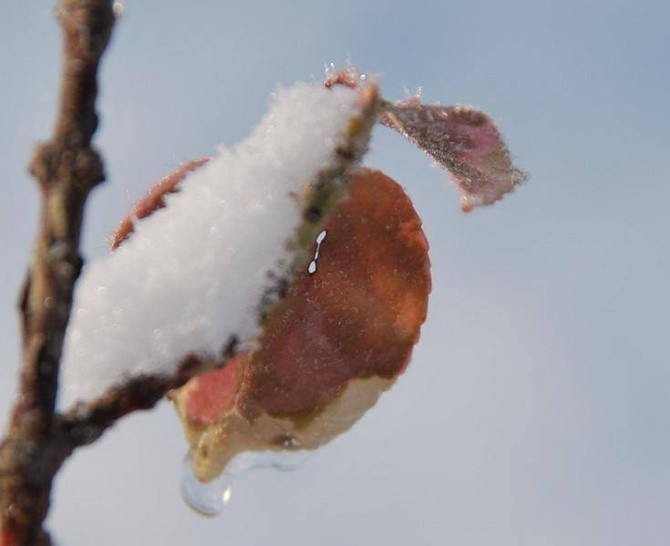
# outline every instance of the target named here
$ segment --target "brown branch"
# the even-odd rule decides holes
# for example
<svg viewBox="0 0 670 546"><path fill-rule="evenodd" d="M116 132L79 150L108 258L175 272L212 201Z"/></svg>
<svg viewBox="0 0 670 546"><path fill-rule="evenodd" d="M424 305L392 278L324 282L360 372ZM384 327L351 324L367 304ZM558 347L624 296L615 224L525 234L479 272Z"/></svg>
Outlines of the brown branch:
<svg viewBox="0 0 670 546"><path fill-rule="evenodd" d="M31 171L39 183L41 191L41 218L30 267L20 304L22 315L22 357L18 394L0 451L0 540L3 546L18 544L50 544L49 535L41 528L49 507L52 479L73 448L64 441L55 417L55 403L58 387L59 364L65 331L70 312L74 285L82 266L79 244L84 208L89 191L104 178L101 158L90 144L98 123L95 107L98 65L108 43L115 20L111 0L61 0L57 10L63 31L64 55L59 111L51 140L37 146L31 165Z"/></svg>
<svg viewBox="0 0 670 546"><path fill-rule="evenodd" d="M157 375L146 375L133 378L122 384L108 390L106 394L88 404L81 403L68 413L58 417L58 427L60 435L65 443L72 448L88 445L94 442L119 419L135 411L153 408L169 391L179 388L197 375L212 368L210 363L206 363L194 357L189 357L184 360L173 376Z"/></svg>
<svg viewBox="0 0 670 546"><path fill-rule="evenodd" d="M79 242L85 205L89 192L104 178L102 160L91 144L98 121L95 106L98 66L109 40L114 22L112 2L108 0L61 0L58 10L64 36L64 58L59 112L51 140L38 145L31 163L31 171L39 183L42 198L40 223L31 263L20 298L23 350L18 393L5 437L0 444L0 546L49 545L52 541L43 526L49 507L53 478L74 449L94 442L120 418L134 411L151 408L171 390L180 387L197 374L222 363L205 362L193 357L186 358L172 376L142 376L110 389L105 395L88 404L80 404L68 414L60 415L55 410L60 359L76 281L80 273L83 261L79 253Z"/></svg>
<svg viewBox="0 0 670 546"><path fill-rule="evenodd" d="M55 414L50 436L43 446L45 453L43 460L47 473L53 478L62 464L77 447L89 445L99 439L105 431L111 427L121 418L135 411L151 409L172 390L180 388L193 377L224 363L225 359L215 363L201 360L195 357L187 357L172 376L148 375L133 378L122 384L112 388L104 395L89 403L81 403L65 415ZM49 544L48 536L42 532L31 539L17 526L6 526L0 532L0 546L12 546L20 544ZM19 439L12 449L21 450L25 448ZM33 467L30 472L38 472L39 468ZM6 444L11 440L7 437Z"/></svg>

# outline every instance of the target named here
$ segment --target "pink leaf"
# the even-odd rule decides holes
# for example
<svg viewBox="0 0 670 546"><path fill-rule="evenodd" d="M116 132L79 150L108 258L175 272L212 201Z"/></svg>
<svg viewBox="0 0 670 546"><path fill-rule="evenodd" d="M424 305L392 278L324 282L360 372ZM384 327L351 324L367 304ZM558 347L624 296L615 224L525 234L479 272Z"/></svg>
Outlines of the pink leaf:
<svg viewBox="0 0 670 546"><path fill-rule="evenodd" d="M388 104L382 123L395 129L434 159L453 176L461 196L461 207L466 213L476 206L493 204L527 178L527 174L515 167L500 133L488 115L469 106L454 105L448 106L422 104L418 98L413 97L394 105Z"/></svg>

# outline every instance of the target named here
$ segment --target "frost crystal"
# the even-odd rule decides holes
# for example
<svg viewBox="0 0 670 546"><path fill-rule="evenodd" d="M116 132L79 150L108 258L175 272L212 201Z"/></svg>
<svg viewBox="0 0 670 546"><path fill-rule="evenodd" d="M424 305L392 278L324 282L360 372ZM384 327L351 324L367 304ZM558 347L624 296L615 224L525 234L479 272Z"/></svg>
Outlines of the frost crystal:
<svg viewBox="0 0 670 546"><path fill-rule="evenodd" d="M300 84L278 91L269 112L246 140L229 150L224 150L197 170L188 174L179 192L165 196L167 207L134 224L134 235L109 256L89 266L78 285L63 355L60 408L67 409L76 402L91 400L125 379L144 374L173 373L186 355L195 355L203 359L217 359L230 339L250 342L258 332L258 301L273 279L284 274L293 257L286 243L293 238L301 220L297 197L336 156L351 119L360 113L359 92L340 85L328 90L317 84Z"/></svg>

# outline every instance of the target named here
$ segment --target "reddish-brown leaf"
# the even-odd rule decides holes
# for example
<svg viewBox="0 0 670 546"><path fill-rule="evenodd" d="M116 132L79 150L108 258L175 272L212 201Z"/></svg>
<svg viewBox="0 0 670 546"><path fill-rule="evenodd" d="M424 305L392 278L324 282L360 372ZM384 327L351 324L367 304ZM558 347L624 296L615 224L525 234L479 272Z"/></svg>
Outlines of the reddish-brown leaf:
<svg viewBox="0 0 670 546"><path fill-rule="evenodd" d="M238 394L240 390L249 355L245 354L240 354L227 361L224 367L208 372L192 380L191 384L195 387L187 398L184 398L184 405L183 410L190 420L203 425L217 423L229 412L234 410Z"/></svg>
<svg viewBox="0 0 670 546"><path fill-rule="evenodd" d="M315 448L352 426L405 369L426 314L430 282L428 247L419 218L402 187L379 171L361 168L349 183L349 196L336 207L323 226L325 232L311 270L307 264L298 272L284 299L270 309L256 351L231 358L224 367L195 378L173 395L191 445L196 475L208 480L220 473L232 456L244 450ZM114 235L115 249L133 232L132 217L143 218L165 205L164 194L177 191L186 174L207 162L206 158L184 165L154 186Z"/></svg>
<svg viewBox="0 0 670 546"><path fill-rule="evenodd" d="M418 97L412 97L395 104L384 102L385 112L380 122L396 130L430 156L451 174L461 196L461 209L467 213L477 206L493 204L528 178L527 174L514 166L508 149L499 131L489 116L481 111L469 106L457 105L423 104ZM358 87L367 78L352 65L337 72L333 71L324 82L325 86L343 85L352 88Z"/></svg>
<svg viewBox="0 0 670 546"><path fill-rule="evenodd" d="M489 116L478 110L468 106L455 105L449 106L422 104L418 98L414 97L394 105L387 105L387 111L381 122L395 129L434 159L453 176L461 196L461 209L467 212L476 206L492 204L527 179L527 174L513 166L510 154L499 131Z"/></svg>
<svg viewBox="0 0 670 546"><path fill-rule="evenodd" d="M301 271L286 297L269 316L257 351L252 358L245 378L240 403L243 414L252 416L262 412L275 416L303 416L319 410L338 394L345 383L352 379L375 376L393 378L403 371L426 315L427 297L430 289L428 245L421 229L420 221L403 189L379 171L363 170L351 181L349 198L332 214L325 227L326 235L320 249L316 272Z"/></svg>
<svg viewBox="0 0 670 546"><path fill-rule="evenodd" d="M174 193L179 191L179 185L189 173L196 170L209 161L209 158L201 158L199 159L190 161L182 165L170 173L150 188L146 195L141 198L134 206L131 213L121 221L117 229L113 235L110 246L113 251L134 232L134 221L144 218L161 208L165 207L165 196L170 193Z"/></svg>
<svg viewBox="0 0 670 546"><path fill-rule="evenodd" d="M315 448L346 430L368 410L406 367L426 314L430 282L428 246L420 221L409 199L400 186L379 171L363 169L351 180L349 197L339 205L326 222L315 270L309 271L307 264L297 275L286 296L269 313L255 353L237 356L221 370L202 375L194 379L174 396L191 445L195 472L200 479L209 480L220 473L232 456L244 450Z"/></svg>

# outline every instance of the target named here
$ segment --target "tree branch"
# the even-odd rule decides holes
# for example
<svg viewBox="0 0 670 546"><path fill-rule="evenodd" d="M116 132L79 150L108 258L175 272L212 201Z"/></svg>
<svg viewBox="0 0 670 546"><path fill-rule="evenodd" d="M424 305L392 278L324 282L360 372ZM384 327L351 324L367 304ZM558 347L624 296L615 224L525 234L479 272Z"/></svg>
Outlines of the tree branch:
<svg viewBox="0 0 670 546"><path fill-rule="evenodd" d="M153 408L169 391L181 387L191 379L204 371L212 369L211 363L204 363L196 357L189 357L184 360L176 373L172 376L148 375L137 377L111 389L102 397L88 404L80 404L66 414L58 417L58 429L65 443L72 448L88 445L94 442L119 419L135 411Z"/></svg>
<svg viewBox="0 0 670 546"><path fill-rule="evenodd" d="M85 204L89 193L104 178L102 160L91 144L98 121L95 106L98 66L109 40L114 22L112 2L108 0L61 0L58 10L64 37L64 58L59 111L51 140L37 145L30 169L40 185L42 199L40 223L31 263L20 298L23 350L18 393L5 437L0 445L0 546L51 545L50 536L42 527L49 509L52 483L57 472L75 448L93 443L120 418L134 411L151 408L171 390L180 387L193 377L217 364L188 356L172 376L142 376L115 387L93 402L79 405L65 416L55 412L60 360L75 284L84 263L78 250Z"/></svg>
<svg viewBox="0 0 670 546"><path fill-rule="evenodd" d="M101 157L90 144L98 123L95 107L98 65L109 41L114 21L111 0L62 0L57 8L64 39L64 56L59 110L52 138L37 146L30 168L41 189L41 218L32 258L20 304L22 316L22 356L18 394L10 419L6 436L0 447L0 538L3 546L11 544L49 544L50 540L42 525L48 511L53 478L72 448L63 439L55 417L55 404L58 387L59 364L66 326L69 318L74 286L83 262L79 252L79 242L85 203L90 190L104 179Z"/></svg>

